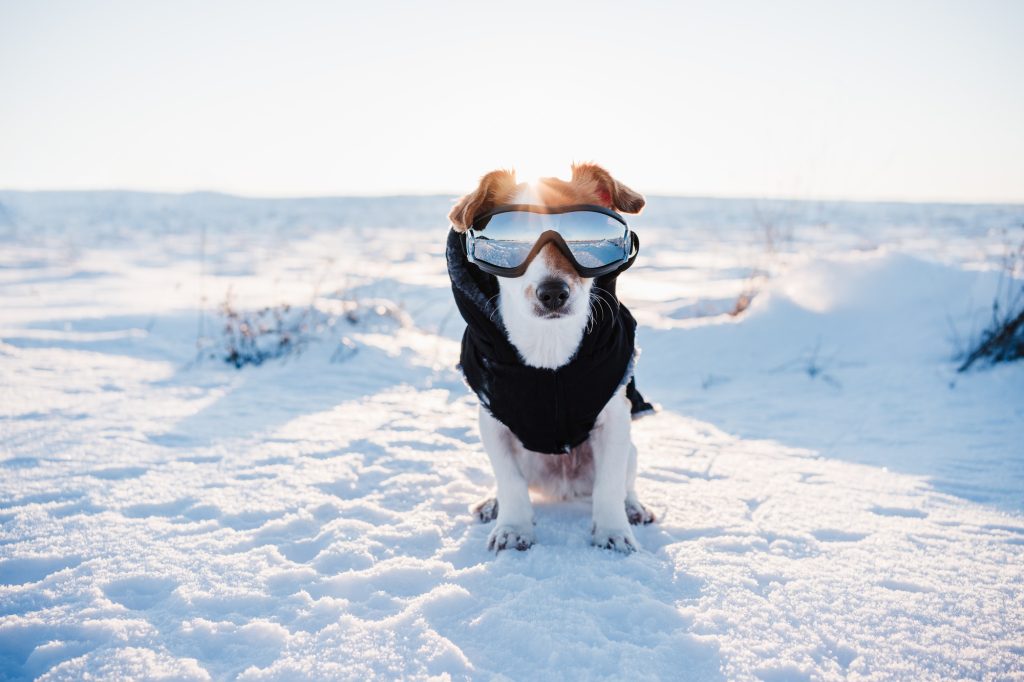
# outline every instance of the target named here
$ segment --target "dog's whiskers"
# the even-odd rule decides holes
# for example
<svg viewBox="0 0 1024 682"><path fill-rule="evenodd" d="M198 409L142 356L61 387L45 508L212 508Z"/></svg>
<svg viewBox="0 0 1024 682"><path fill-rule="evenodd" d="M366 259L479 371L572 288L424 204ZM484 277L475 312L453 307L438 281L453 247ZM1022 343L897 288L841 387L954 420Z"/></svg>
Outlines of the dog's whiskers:
<svg viewBox="0 0 1024 682"><path fill-rule="evenodd" d="M604 309L607 308L610 314L614 316L614 312L611 308L609 303L603 297L592 291L590 294L591 301L597 303L597 309L600 311L602 322L603 320Z"/></svg>
<svg viewBox="0 0 1024 682"><path fill-rule="evenodd" d="M485 308L490 306L492 302L500 297L500 292L494 295L487 299L485 304ZM490 322L494 322L494 316L499 312L499 308L495 305L494 308L488 317Z"/></svg>
<svg viewBox="0 0 1024 682"><path fill-rule="evenodd" d="M588 319L587 330L588 334L592 330L596 322L597 315L600 314L603 320L603 309L600 305L599 298L592 293L591 293L588 300L590 315Z"/></svg>
<svg viewBox="0 0 1024 682"><path fill-rule="evenodd" d="M618 300L618 298L605 289L594 284L592 288L594 290L600 291L605 293L609 299L615 302L616 308L622 304ZM610 309L611 304L605 301L609 306Z"/></svg>

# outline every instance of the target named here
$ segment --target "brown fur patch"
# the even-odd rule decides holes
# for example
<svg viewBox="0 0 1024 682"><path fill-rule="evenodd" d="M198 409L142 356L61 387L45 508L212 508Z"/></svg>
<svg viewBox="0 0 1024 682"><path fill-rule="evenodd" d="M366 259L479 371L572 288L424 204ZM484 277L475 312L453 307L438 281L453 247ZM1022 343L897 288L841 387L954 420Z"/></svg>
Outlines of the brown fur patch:
<svg viewBox="0 0 1024 682"><path fill-rule="evenodd" d="M581 284L582 279L572 264L560 250L553 243L548 243L541 250L539 256L543 259L552 275L560 276L570 287L570 289L574 289Z"/></svg>
<svg viewBox="0 0 1024 682"><path fill-rule="evenodd" d="M580 186L574 182L562 180L558 178L548 177L539 180L537 189L544 206L557 207L581 204L595 203L595 198L588 188Z"/></svg>
<svg viewBox="0 0 1024 682"><path fill-rule="evenodd" d="M495 170L482 177L476 190L462 197L451 210L448 217L454 228L459 232L465 232L472 224L474 218L498 205L510 203L513 199L517 191L514 171L504 170Z"/></svg>
<svg viewBox="0 0 1024 682"><path fill-rule="evenodd" d="M643 196L616 180L602 167L592 163L585 163L572 165L572 182L582 191L588 192L601 204L621 212L635 214L640 212L645 207L645 200Z"/></svg>
<svg viewBox="0 0 1024 682"><path fill-rule="evenodd" d="M577 204L595 204L605 206L626 213L639 213L646 203L643 196L616 180L602 167L592 163L572 165L572 178L568 181L552 177L540 179L536 188L541 204L550 207L559 207ZM449 214L449 219L457 232L465 232L472 224L474 218L499 205L512 203L523 185L516 183L514 170L495 170L483 176L476 189L458 200Z"/></svg>

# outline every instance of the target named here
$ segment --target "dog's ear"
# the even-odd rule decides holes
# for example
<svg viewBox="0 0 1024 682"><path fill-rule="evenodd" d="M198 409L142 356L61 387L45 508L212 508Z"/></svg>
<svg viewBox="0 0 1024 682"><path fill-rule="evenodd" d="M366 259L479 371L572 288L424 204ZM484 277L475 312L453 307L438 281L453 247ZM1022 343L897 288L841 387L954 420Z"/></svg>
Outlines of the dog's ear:
<svg viewBox="0 0 1024 682"><path fill-rule="evenodd" d="M591 163L572 164L572 181L581 189L598 197L600 204L624 213L637 214L645 207L645 200L642 195L616 180L601 166Z"/></svg>
<svg viewBox="0 0 1024 682"><path fill-rule="evenodd" d="M480 181L477 189L458 200L450 212L448 217L454 229L458 232L464 232L468 230L476 216L485 212L502 202L507 200L515 193L516 183L514 171L506 170L495 170L483 176Z"/></svg>

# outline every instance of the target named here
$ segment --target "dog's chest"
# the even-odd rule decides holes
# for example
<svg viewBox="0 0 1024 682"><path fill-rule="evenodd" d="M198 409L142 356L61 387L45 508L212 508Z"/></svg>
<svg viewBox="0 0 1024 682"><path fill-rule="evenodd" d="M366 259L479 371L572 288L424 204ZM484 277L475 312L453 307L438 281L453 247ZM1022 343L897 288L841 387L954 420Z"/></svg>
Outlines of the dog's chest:
<svg viewBox="0 0 1024 682"><path fill-rule="evenodd" d="M523 316L505 316L505 330L510 342L515 348L527 366L545 369L556 369L569 363L576 354L582 341L586 325L586 318L580 319L575 316L554 320L532 320Z"/></svg>

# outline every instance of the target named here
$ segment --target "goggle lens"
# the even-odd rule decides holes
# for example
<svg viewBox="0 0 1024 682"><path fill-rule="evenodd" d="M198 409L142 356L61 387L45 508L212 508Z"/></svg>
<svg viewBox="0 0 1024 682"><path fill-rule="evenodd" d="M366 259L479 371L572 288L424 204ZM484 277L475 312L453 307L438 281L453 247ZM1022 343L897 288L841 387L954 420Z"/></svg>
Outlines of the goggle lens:
<svg viewBox="0 0 1024 682"><path fill-rule="evenodd" d="M539 213L524 209L510 210L486 216L476 222L470 232L471 245L470 258L480 266L487 266L507 270L517 269L523 266L541 235L550 231L558 232L579 268L588 271L605 270L626 261L632 244L628 229L620 218L601 209L588 208L557 213ZM594 276L595 272L580 272L586 276Z"/></svg>

